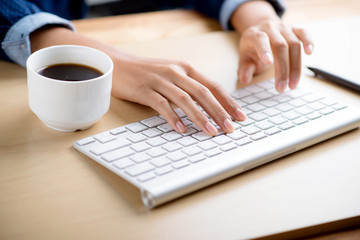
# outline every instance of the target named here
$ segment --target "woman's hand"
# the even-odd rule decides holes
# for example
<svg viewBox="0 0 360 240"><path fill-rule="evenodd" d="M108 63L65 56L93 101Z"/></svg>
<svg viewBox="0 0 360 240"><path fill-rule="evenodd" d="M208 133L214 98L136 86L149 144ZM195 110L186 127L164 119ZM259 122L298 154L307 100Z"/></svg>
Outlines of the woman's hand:
<svg viewBox="0 0 360 240"><path fill-rule="evenodd" d="M283 92L288 84L290 89L295 89L300 79L301 71L301 48L303 47L306 54L311 54L313 49L313 43L309 34L305 29L291 27L283 23L276 15L271 5L265 1L250 1L240 6L235 12L232 18L232 23L236 29L240 32L241 36L239 47L240 57L238 71L239 81L245 84L250 83L254 75L261 72L274 63L275 75L275 87L279 92Z"/></svg>
<svg viewBox="0 0 360 240"><path fill-rule="evenodd" d="M115 58L114 63L113 88L112 93L115 97L135 102L149 106L158 111L177 132L187 132L183 123L170 105L173 103L182 109L191 120L208 135L215 135L217 130L206 115L200 110L197 104L201 106L206 112L217 124L224 132L230 132L235 131L232 122L232 118L240 121L246 118L242 112L240 107L221 85L212 81L195 69L191 64L182 61L162 60L144 58L121 54L121 58Z"/></svg>

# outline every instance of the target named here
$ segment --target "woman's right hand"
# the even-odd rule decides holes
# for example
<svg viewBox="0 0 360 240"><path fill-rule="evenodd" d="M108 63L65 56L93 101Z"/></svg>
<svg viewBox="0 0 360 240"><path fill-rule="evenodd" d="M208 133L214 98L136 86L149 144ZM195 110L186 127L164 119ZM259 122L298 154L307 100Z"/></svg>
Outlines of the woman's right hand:
<svg viewBox="0 0 360 240"><path fill-rule="evenodd" d="M179 117L170 105L172 103L181 108L186 115L201 129L208 135L215 135L218 131L207 116L200 110L197 104L201 106L205 111L216 123L224 132L233 132L234 128L232 123L232 119L240 121L245 120L245 116L240 107L235 101L225 90L220 84L212 81L201 73L193 66L189 62L180 61L152 59L128 55L121 53L121 57L113 59L114 63L113 86L112 93L115 97L135 102L149 106L158 111L177 132L181 133L186 132L186 128Z"/></svg>

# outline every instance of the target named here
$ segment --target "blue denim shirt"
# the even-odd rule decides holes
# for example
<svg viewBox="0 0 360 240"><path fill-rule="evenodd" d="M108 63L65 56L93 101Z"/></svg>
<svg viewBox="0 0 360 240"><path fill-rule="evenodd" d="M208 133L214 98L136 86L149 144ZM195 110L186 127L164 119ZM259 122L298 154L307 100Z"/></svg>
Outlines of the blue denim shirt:
<svg viewBox="0 0 360 240"><path fill-rule="evenodd" d="M84 16L86 8L83 0L66 0L61 1L43 0L14 0L10 1L6 0L0 0L0 23L0 38L1 44L0 55L0 59L5 60L10 60L22 66L26 66L26 61L31 53L31 45L29 35L34 31L46 25L58 25L63 26L75 31L74 27L68 19L80 18ZM176 2L181 2L182 6L188 8L193 8L210 16L219 19L222 27L226 30L230 28L229 19L237 7L242 4L252 0L197 0L184 0ZM283 14L285 8L282 0L269 0L279 16ZM163 7L179 7L179 4L174 6L173 1L163 1ZM58 5L60 1L63 6Z"/></svg>

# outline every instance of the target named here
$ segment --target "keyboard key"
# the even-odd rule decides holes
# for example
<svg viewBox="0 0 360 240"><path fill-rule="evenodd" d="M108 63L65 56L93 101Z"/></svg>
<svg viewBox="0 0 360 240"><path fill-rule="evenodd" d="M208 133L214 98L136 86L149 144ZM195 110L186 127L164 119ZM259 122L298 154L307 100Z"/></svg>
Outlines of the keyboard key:
<svg viewBox="0 0 360 240"><path fill-rule="evenodd" d="M170 142L173 141L177 140L182 138L182 135L174 131L172 131L161 135L161 137Z"/></svg>
<svg viewBox="0 0 360 240"><path fill-rule="evenodd" d="M268 129L265 131L265 134L269 135L273 135L278 133L282 131L277 127L273 127Z"/></svg>
<svg viewBox="0 0 360 240"><path fill-rule="evenodd" d="M134 165L135 163L132 161L126 158L124 159L122 159L114 162L112 165L117 168L121 170L125 169L126 168Z"/></svg>
<svg viewBox="0 0 360 240"><path fill-rule="evenodd" d="M141 182L145 182L155 178L156 177L155 173L151 172L146 172L148 173L145 173L139 176L138 177L137 179Z"/></svg>
<svg viewBox="0 0 360 240"><path fill-rule="evenodd" d="M320 101L321 103L326 105L327 106L332 106L336 104L338 102L334 99L330 98L325 98Z"/></svg>
<svg viewBox="0 0 360 240"><path fill-rule="evenodd" d="M285 122L287 123L284 123L278 126L279 128L283 130L287 130L295 126L294 124L290 122Z"/></svg>
<svg viewBox="0 0 360 240"><path fill-rule="evenodd" d="M188 161L192 163L197 163L197 162L205 160L207 158L202 154L199 154L192 156L188 158Z"/></svg>
<svg viewBox="0 0 360 240"><path fill-rule="evenodd" d="M134 122L136 123L132 123L125 126L127 129L135 133L136 133L140 132L146 129L148 129L148 127L138 122Z"/></svg>
<svg viewBox="0 0 360 240"><path fill-rule="evenodd" d="M164 175L173 171L173 168L169 165L161 168L159 168L155 170L155 174L160 175Z"/></svg>
<svg viewBox="0 0 360 240"><path fill-rule="evenodd" d="M192 137L193 137L199 141L204 141L208 139L212 138L212 137L203 132L199 132L192 135Z"/></svg>
<svg viewBox="0 0 360 240"><path fill-rule="evenodd" d="M275 124L275 125L279 125L284 123L287 122L287 119L281 116L274 116L276 117L272 117L268 120L271 122Z"/></svg>
<svg viewBox="0 0 360 240"><path fill-rule="evenodd" d="M112 141L108 143L103 144L92 149L90 151L97 155L100 155L107 152L120 148L131 145L131 142L126 139L117 139L119 140Z"/></svg>
<svg viewBox="0 0 360 240"><path fill-rule="evenodd" d="M327 107L323 109L320 111L321 114L326 115L334 112L335 110L329 107Z"/></svg>
<svg viewBox="0 0 360 240"><path fill-rule="evenodd" d="M201 142L198 144L197 143L197 147L198 147L206 151L214 148L218 146L217 144L210 140L205 140L207 141Z"/></svg>
<svg viewBox="0 0 360 240"><path fill-rule="evenodd" d="M171 161L165 157L158 157L160 158L155 158L150 161L150 163L157 167L160 167L158 168L162 167L171 163Z"/></svg>
<svg viewBox="0 0 360 240"><path fill-rule="evenodd" d="M302 116L301 117L294 120L293 121L294 124L300 125L309 121L308 119Z"/></svg>
<svg viewBox="0 0 360 240"><path fill-rule="evenodd" d="M268 116L263 113L259 112L254 113L247 116L252 119L257 122L260 121L264 120L268 118Z"/></svg>
<svg viewBox="0 0 360 240"><path fill-rule="evenodd" d="M157 126L157 128L164 132L169 132L174 130L171 126L170 124L167 123Z"/></svg>
<svg viewBox="0 0 360 240"><path fill-rule="evenodd" d="M137 152L141 152L149 149L152 147L150 145L144 142L140 142L142 143L132 144L130 147Z"/></svg>
<svg viewBox="0 0 360 240"><path fill-rule="evenodd" d="M225 135L222 135L220 136L215 137L211 140L214 142L218 144L219 145L223 145L228 143L232 141L230 137L229 139L229 137Z"/></svg>
<svg viewBox="0 0 360 240"><path fill-rule="evenodd" d="M193 124L191 120L190 120L186 117L187 118L183 118L181 119L185 127L186 125L186 127L192 125Z"/></svg>
<svg viewBox="0 0 360 240"><path fill-rule="evenodd" d="M127 157L134 154L135 152L131 149L129 147L125 147L127 148L124 148L112 151L112 152L104 154L102 157L102 158L108 162L111 162L115 160Z"/></svg>
<svg viewBox="0 0 360 240"><path fill-rule="evenodd" d="M235 142L237 145L242 146L247 144L252 143L252 140L247 137L240 139Z"/></svg>
<svg viewBox="0 0 360 240"><path fill-rule="evenodd" d="M164 119L157 116L153 116L153 117L148 118L141 121L140 122L148 127L155 127L160 125L166 123L166 119L165 121Z"/></svg>
<svg viewBox="0 0 360 240"><path fill-rule="evenodd" d="M188 161L184 160L178 162L176 162L172 164L172 167L176 169L179 169L187 166L190 165Z"/></svg>
<svg viewBox="0 0 360 240"><path fill-rule="evenodd" d="M282 116L289 120L293 120L301 116L300 114L295 111L288 111L290 112L283 113Z"/></svg>
<svg viewBox="0 0 360 240"><path fill-rule="evenodd" d="M251 139L256 141L264 138L268 136L264 133L260 132L255 134L250 136L250 140Z"/></svg>
<svg viewBox="0 0 360 240"><path fill-rule="evenodd" d="M313 113L308 114L306 117L311 120L313 120L321 117L322 115L321 114L317 112L313 112Z"/></svg>
<svg viewBox="0 0 360 240"><path fill-rule="evenodd" d="M252 112L256 112L264 110L265 108L264 106L258 103L253 103L255 104L248 105L246 108L252 111Z"/></svg>
<svg viewBox="0 0 360 240"><path fill-rule="evenodd" d="M219 149L217 148L213 148L215 149L212 149L204 153L205 155L205 156L209 157L213 157L222 153L223 152Z"/></svg>
<svg viewBox="0 0 360 240"><path fill-rule="evenodd" d="M236 140L240 139L248 135L245 134L245 133L238 130L231 133L228 133L225 135L231 138L231 139Z"/></svg>
<svg viewBox="0 0 360 240"><path fill-rule="evenodd" d="M295 111L302 115L306 115L314 111L310 108L306 106L302 106L304 107L297 108Z"/></svg>
<svg viewBox="0 0 360 240"><path fill-rule="evenodd" d="M111 134L116 135L117 135L127 132L126 128L124 127L119 127L117 128L116 128L110 131Z"/></svg>
<svg viewBox="0 0 360 240"><path fill-rule="evenodd" d="M295 107L300 107L305 105L306 103L306 102L300 99L296 99L292 100L288 103Z"/></svg>
<svg viewBox="0 0 360 240"><path fill-rule="evenodd" d="M84 146L91 143L95 142L95 139L92 137L89 137L82 139L78 141L77 140L77 144L82 145L80 146Z"/></svg>
<svg viewBox="0 0 360 240"><path fill-rule="evenodd" d="M129 140L133 143L136 143L147 140L147 137L143 136L145 135L139 134L130 134L130 135L126 137Z"/></svg>
<svg viewBox="0 0 360 240"><path fill-rule="evenodd" d="M180 144L181 144L181 145L186 147L198 143L198 140L194 139L193 137L187 136L185 137L184 137L176 142Z"/></svg>
<svg viewBox="0 0 360 240"><path fill-rule="evenodd" d="M169 152L171 152L181 149L183 146L176 142L169 142L171 143L166 143L166 144L161 147Z"/></svg>
<svg viewBox="0 0 360 240"><path fill-rule="evenodd" d="M174 110L179 117L180 118L186 117L186 114L179 108L178 108L174 109Z"/></svg>
<svg viewBox="0 0 360 240"><path fill-rule="evenodd" d="M264 88L263 88L258 85L252 85L247 87L246 86L246 91L248 91L254 94L256 93L263 92L264 90Z"/></svg>
<svg viewBox="0 0 360 240"><path fill-rule="evenodd" d="M286 112L292 110L294 107L291 105L287 103L282 103L284 104L278 104L280 105L276 106L277 109L283 112Z"/></svg>
<svg viewBox="0 0 360 240"><path fill-rule="evenodd" d="M160 130L156 128L152 128L148 129L142 132L142 135L143 133L146 137L151 138L158 136L160 136L163 132Z"/></svg>
<svg viewBox="0 0 360 240"><path fill-rule="evenodd" d="M134 177L149 171L153 170L155 167L149 163L145 162L145 163L138 164L130 167L125 170L125 174L126 173L131 176Z"/></svg>
<svg viewBox="0 0 360 240"><path fill-rule="evenodd" d="M254 120L250 118L246 118L246 120L242 121L237 121L235 122L242 126L246 126L250 125L254 123Z"/></svg>
<svg viewBox="0 0 360 240"><path fill-rule="evenodd" d="M273 98L274 100L279 102L282 103L287 102L293 99L289 96L285 94L281 94L279 95L278 95Z"/></svg>
<svg viewBox="0 0 360 240"><path fill-rule="evenodd" d="M141 154L137 154L130 157L130 159L136 162L137 163L145 162L146 161L151 159L151 158L148 154L144 153L139 153Z"/></svg>
<svg viewBox="0 0 360 240"><path fill-rule="evenodd" d="M255 125L255 126L263 130L269 129L270 128L274 126L274 124L266 120L260 122L257 122Z"/></svg>
<svg viewBox="0 0 360 240"><path fill-rule="evenodd" d="M255 126L248 126L243 128L240 130L249 135L250 135L260 132L261 130Z"/></svg>
<svg viewBox="0 0 360 240"><path fill-rule="evenodd" d="M265 110L264 109L263 113L270 117L272 117L280 114L282 112L275 108L269 108Z"/></svg>
<svg viewBox="0 0 360 240"><path fill-rule="evenodd" d="M243 89L239 89L237 90L231 94L233 98L238 99L246 97L252 94L250 93L252 92L247 91Z"/></svg>
<svg viewBox="0 0 360 240"><path fill-rule="evenodd" d="M186 132L184 133L180 133L184 136L189 136L199 131L193 128L194 127L187 126L186 128Z"/></svg>
<svg viewBox="0 0 360 240"><path fill-rule="evenodd" d="M311 109L318 111L326 107L324 106L326 105L319 103L321 102L314 102L308 105Z"/></svg>
<svg viewBox="0 0 360 240"><path fill-rule="evenodd" d="M221 150L224 151L229 151L238 147L237 146L236 144L231 142L231 143L226 144L220 147Z"/></svg>
<svg viewBox="0 0 360 240"><path fill-rule="evenodd" d="M177 151L175 152L169 153L166 157L169 159L174 162L184 159L188 156L187 155L181 151Z"/></svg>
<svg viewBox="0 0 360 240"><path fill-rule="evenodd" d="M266 107L272 107L277 105L278 103L278 102L272 99L268 99L263 101L260 103Z"/></svg>
<svg viewBox="0 0 360 240"><path fill-rule="evenodd" d="M109 142L116 139L116 137L111 134L107 132L105 133L103 133L95 135L94 138L100 142L103 143Z"/></svg>
<svg viewBox="0 0 360 240"><path fill-rule="evenodd" d="M154 148L147 151L147 154L151 155L150 156L155 158L156 157L162 156L163 155L167 153L167 151L163 149L158 147L159 148Z"/></svg>
<svg viewBox="0 0 360 240"><path fill-rule="evenodd" d="M261 100L262 100L272 97L273 95L266 91L261 91L263 92L260 92L256 94L254 95Z"/></svg>
<svg viewBox="0 0 360 240"><path fill-rule="evenodd" d="M151 138L146 141L146 143L147 143L152 146L155 147L160 146L167 143L167 141L163 138L160 136L152 138Z"/></svg>
<svg viewBox="0 0 360 240"><path fill-rule="evenodd" d="M247 97L241 99L241 100L246 103L248 104L252 104L259 101L260 99L254 96L249 96Z"/></svg>
<svg viewBox="0 0 360 240"><path fill-rule="evenodd" d="M191 156L201 153L202 151L199 147L195 146L192 146L185 148L181 151L184 153L189 156Z"/></svg>
<svg viewBox="0 0 360 240"><path fill-rule="evenodd" d="M343 104L338 103L332 106L332 108L336 110L340 110L346 108L347 106Z"/></svg>

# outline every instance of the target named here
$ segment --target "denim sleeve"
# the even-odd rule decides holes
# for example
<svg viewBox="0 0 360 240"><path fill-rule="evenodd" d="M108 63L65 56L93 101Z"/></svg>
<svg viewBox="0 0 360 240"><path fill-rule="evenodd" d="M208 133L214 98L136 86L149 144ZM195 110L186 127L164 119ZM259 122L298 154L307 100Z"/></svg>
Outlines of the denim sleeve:
<svg viewBox="0 0 360 240"><path fill-rule="evenodd" d="M67 20L52 14L44 12L38 12L33 14L25 16L18 21L8 30L2 43L2 48L4 52L9 59L22 66L25 66L27 58L30 56L31 52L30 38L29 37L30 33L46 25L52 24L55 25L61 25L66 27L75 31L75 29L71 22Z"/></svg>
<svg viewBox="0 0 360 240"><path fill-rule="evenodd" d="M233 13L237 8L239 6L244 3L251 1L252 0L225 0L222 5L220 9L219 21L223 29L228 30L233 28L229 22L231 17ZM281 17L285 11L285 5L283 1L284 0L267 0L273 7L279 17Z"/></svg>

